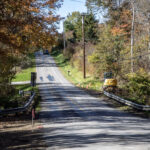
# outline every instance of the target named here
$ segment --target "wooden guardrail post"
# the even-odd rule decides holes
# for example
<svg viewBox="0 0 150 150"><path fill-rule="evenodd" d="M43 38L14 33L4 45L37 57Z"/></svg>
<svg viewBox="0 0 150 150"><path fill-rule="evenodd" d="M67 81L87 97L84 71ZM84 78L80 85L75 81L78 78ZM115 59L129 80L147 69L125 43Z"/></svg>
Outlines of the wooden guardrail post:
<svg viewBox="0 0 150 150"><path fill-rule="evenodd" d="M35 107L33 105L32 110L32 133L33 131L34 124L35 114Z"/></svg>

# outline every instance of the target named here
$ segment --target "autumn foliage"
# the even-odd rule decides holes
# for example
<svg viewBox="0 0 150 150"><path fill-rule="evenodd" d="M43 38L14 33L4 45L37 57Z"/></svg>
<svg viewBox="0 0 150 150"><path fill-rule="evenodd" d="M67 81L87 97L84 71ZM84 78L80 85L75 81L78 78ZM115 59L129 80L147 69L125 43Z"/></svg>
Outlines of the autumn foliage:
<svg viewBox="0 0 150 150"><path fill-rule="evenodd" d="M57 23L60 19L60 17L56 15L55 11L60 7L62 1L60 0L1 0L0 3L0 82L2 83L6 83L10 82L15 73L14 68L15 64L17 63L17 59L19 55L25 54L24 55L32 51L38 50L38 48L48 48L55 43L55 37L57 34L57 30L56 32L57 27Z"/></svg>

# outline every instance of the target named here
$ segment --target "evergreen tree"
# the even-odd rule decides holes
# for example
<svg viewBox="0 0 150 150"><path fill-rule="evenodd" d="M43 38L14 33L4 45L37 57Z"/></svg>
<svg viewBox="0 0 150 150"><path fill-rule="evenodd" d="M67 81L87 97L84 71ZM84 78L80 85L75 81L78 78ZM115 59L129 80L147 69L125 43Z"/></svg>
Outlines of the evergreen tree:
<svg viewBox="0 0 150 150"><path fill-rule="evenodd" d="M80 13L78 12L73 12L72 14L68 16L64 24L65 26L65 31L72 31L74 41L81 41L82 39L82 17ZM97 33L98 26L98 22L93 14L92 13L87 15L86 15L84 19L85 21L84 25L85 31L85 37L86 41L96 42L98 38Z"/></svg>

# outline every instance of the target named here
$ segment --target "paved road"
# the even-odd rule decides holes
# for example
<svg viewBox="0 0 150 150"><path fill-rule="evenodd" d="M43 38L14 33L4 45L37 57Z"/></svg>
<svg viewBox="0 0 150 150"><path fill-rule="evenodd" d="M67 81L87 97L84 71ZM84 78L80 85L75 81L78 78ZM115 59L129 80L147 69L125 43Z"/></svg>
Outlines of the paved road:
<svg viewBox="0 0 150 150"><path fill-rule="evenodd" d="M150 150L150 120L142 119L120 111L110 107L100 98L95 98L89 95L83 91L77 88L67 81L62 75L56 66L54 60L48 55L43 55L39 53L37 55L37 80L38 78L40 92L43 100L42 105L41 119L43 123L44 131L44 139L48 146L48 150Z"/></svg>

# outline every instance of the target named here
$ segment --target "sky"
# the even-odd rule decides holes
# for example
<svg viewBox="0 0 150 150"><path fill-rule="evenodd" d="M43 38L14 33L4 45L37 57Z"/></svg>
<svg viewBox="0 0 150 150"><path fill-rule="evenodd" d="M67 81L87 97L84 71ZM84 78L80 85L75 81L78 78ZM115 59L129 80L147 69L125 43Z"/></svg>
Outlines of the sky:
<svg viewBox="0 0 150 150"><path fill-rule="evenodd" d="M66 18L68 14L74 12L74 11L78 11L82 13L83 12L87 12L86 6L85 5L85 1L87 0L64 0L63 5L59 9L57 13L59 15L62 17L65 17ZM61 21L60 24L59 28L60 26L60 29L58 31L61 33L63 30L63 21Z"/></svg>

